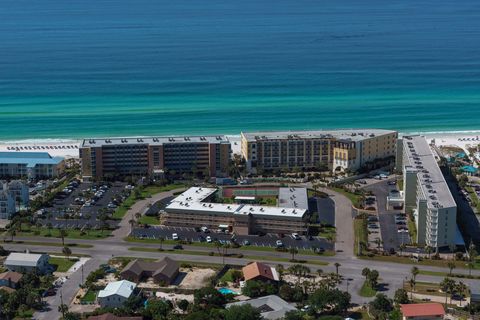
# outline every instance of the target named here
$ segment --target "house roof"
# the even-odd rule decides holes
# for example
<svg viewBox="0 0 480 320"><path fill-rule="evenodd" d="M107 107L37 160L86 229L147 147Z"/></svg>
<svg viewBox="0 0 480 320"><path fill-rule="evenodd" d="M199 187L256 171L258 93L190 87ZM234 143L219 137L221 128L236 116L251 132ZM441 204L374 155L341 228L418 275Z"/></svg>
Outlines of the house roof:
<svg viewBox="0 0 480 320"><path fill-rule="evenodd" d="M25 164L29 167L34 167L39 164L55 165L60 163L64 159L60 157L54 157L50 156L47 152L0 152L0 163L13 164Z"/></svg>
<svg viewBox="0 0 480 320"><path fill-rule="evenodd" d="M9 280L13 282L14 283L18 283L21 279L24 276L20 273L11 271L6 271L8 272L1 273L0 276L0 280Z"/></svg>
<svg viewBox="0 0 480 320"><path fill-rule="evenodd" d="M242 270L244 277L246 281L254 279L260 276L271 280L278 281L279 279L278 272L277 274L276 269L265 264L257 262L254 262L242 268Z"/></svg>
<svg viewBox="0 0 480 320"><path fill-rule="evenodd" d="M24 266L32 267L36 267L39 261L46 254L39 254L21 253L17 253L13 252L15 253L10 253L5 262L5 265Z"/></svg>
<svg viewBox="0 0 480 320"><path fill-rule="evenodd" d="M178 270L179 266L177 262L168 257L164 257L163 259L153 262L145 261L136 259L127 264L125 268L120 273L128 272L132 272L139 277L145 272L151 273L153 277L154 276L161 274L169 278L173 277Z"/></svg>
<svg viewBox="0 0 480 320"><path fill-rule="evenodd" d="M270 295L268 296L262 297L255 299L227 304L226 308L236 305L241 305L248 304L258 310L265 319L280 319L284 317L286 313L293 310L298 310L287 302L279 297L275 295Z"/></svg>
<svg viewBox="0 0 480 320"><path fill-rule="evenodd" d="M95 316L91 316L86 319L91 320L141 320L144 318L140 316L138 317L122 317L116 316L110 313L106 313L104 314Z"/></svg>
<svg viewBox="0 0 480 320"><path fill-rule="evenodd" d="M7 293L11 293L16 291L15 289L5 286L0 286L0 290L3 290L7 292Z"/></svg>
<svg viewBox="0 0 480 320"><path fill-rule="evenodd" d="M428 316L441 315L445 315L445 311L441 303L421 303L419 304L403 304L399 307L401 307L401 311L404 317L417 317Z"/></svg>
<svg viewBox="0 0 480 320"><path fill-rule="evenodd" d="M126 280L122 280L120 281L112 282L107 285L103 290L99 291L98 296L99 298L106 297L114 295L118 295L127 298L129 298L133 291L136 287L136 284L132 282Z"/></svg>

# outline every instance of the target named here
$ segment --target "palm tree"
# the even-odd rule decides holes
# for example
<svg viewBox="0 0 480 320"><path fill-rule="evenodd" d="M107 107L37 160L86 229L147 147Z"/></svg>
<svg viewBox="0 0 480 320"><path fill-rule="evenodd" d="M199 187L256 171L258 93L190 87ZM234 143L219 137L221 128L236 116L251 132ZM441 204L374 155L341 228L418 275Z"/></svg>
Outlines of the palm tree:
<svg viewBox="0 0 480 320"><path fill-rule="evenodd" d="M65 229L58 229L59 231L59 235L61 238L62 242L62 246L65 246L65 239L66 233Z"/></svg>
<svg viewBox="0 0 480 320"><path fill-rule="evenodd" d="M72 253L71 249L69 247L65 246L64 246L62 250L63 254L67 257L68 260L69 258Z"/></svg>
<svg viewBox="0 0 480 320"><path fill-rule="evenodd" d="M403 256L403 251L405 250L406 246L403 242L399 247L400 251L400 255Z"/></svg>
<svg viewBox="0 0 480 320"><path fill-rule="evenodd" d="M139 220L141 218L142 214L140 212L136 212L135 215L134 214L136 220Z"/></svg>
<svg viewBox="0 0 480 320"><path fill-rule="evenodd" d="M426 246L425 249L426 254L427 252L428 258L429 260L432 252L433 254L433 248L430 246Z"/></svg>
<svg viewBox="0 0 480 320"><path fill-rule="evenodd" d="M448 265L449 270L449 274L451 277L453 269L455 269L456 265L453 261L449 261L447 265Z"/></svg>
<svg viewBox="0 0 480 320"><path fill-rule="evenodd" d="M411 272L413 280L416 281L416 277L419 273L419 269L415 266L411 268Z"/></svg>
<svg viewBox="0 0 480 320"><path fill-rule="evenodd" d="M456 287L456 290L458 294L460 297L460 306L462 305L462 301L465 296L467 292L468 288L463 282L459 281Z"/></svg>
<svg viewBox="0 0 480 320"><path fill-rule="evenodd" d="M160 243L160 247L159 250L162 251L163 251L163 243L165 239L165 238L161 236L158 238Z"/></svg>
<svg viewBox="0 0 480 320"><path fill-rule="evenodd" d="M334 265L336 269L336 274L338 277L339 273L339 267L342 265L340 263L336 262Z"/></svg>
<svg viewBox="0 0 480 320"><path fill-rule="evenodd" d="M130 233L132 233L134 225L135 225L136 221L135 219L131 219L128 221L130 225Z"/></svg>
<svg viewBox="0 0 480 320"><path fill-rule="evenodd" d="M292 259L290 260L295 261L295 256L298 252L298 249L294 247L291 247L289 250L290 255L291 253Z"/></svg>
<svg viewBox="0 0 480 320"><path fill-rule="evenodd" d="M471 277L471 273L472 269L474 266L475 259L477 255L477 253L475 245L471 242L468 250L469 264L468 263L469 270L469 274Z"/></svg>
<svg viewBox="0 0 480 320"><path fill-rule="evenodd" d="M411 295L410 299L413 300L413 293L416 283L416 282L412 277L409 281L409 283L411 291Z"/></svg>
<svg viewBox="0 0 480 320"><path fill-rule="evenodd" d="M448 278L444 278L440 284L440 285L441 290L445 293L445 308L447 308L448 296L451 292L454 287L455 283L455 281L447 277Z"/></svg>

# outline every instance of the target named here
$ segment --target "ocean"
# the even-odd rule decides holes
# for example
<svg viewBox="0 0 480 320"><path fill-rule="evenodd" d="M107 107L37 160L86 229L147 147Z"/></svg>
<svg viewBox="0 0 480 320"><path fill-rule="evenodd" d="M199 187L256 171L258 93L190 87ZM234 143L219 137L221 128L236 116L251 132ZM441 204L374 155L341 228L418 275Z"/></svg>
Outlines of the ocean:
<svg viewBox="0 0 480 320"><path fill-rule="evenodd" d="M442 1L384 0L242 0L176 1L154 0L91 0L73 1L51 0L40 1L2 0L0 4L0 140L7 140L177 134L237 134L241 131L369 127L395 129L404 132L423 132L480 130L480 2L476 0Z"/></svg>

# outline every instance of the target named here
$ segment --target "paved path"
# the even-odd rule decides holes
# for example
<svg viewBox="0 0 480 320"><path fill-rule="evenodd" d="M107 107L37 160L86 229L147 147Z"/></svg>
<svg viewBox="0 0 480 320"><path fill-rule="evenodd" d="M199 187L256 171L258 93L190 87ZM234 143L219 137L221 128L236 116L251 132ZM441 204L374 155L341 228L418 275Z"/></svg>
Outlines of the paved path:
<svg viewBox="0 0 480 320"><path fill-rule="evenodd" d="M112 232L112 236L107 239L112 239L121 240L130 234L131 228L129 221L134 218L137 212L143 212L148 206L168 197L172 197L175 193L186 190L184 188L180 188L169 191L156 194L149 198L144 199L137 202L130 208L122 219L117 228Z"/></svg>
<svg viewBox="0 0 480 320"><path fill-rule="evenodd" d="M49 297L44 300L48 305L48 310L41 312L37 312L34 314L34 318L40 320L49 320L60 319L61 313L57 310L63 300L63 304L70 305L70 304L78 290L80 285L84 283L84 281L82 282L82 267L73 272L66 281L57 291L56 296ZM85 280L89 273L99 268L102 263L106 263L109 259L92 258L85 263L83 269L83 281Z"/></svg>

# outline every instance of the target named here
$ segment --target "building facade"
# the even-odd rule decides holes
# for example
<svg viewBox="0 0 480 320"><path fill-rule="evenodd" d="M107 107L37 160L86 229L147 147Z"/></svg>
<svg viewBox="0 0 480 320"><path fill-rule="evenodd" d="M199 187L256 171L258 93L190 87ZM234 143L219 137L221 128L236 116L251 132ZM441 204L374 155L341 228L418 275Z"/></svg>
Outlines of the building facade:
<svg viewBox="0 0 480 320"><path fill-rule="evenodd" d="M15 214L16 210L15 201L14 197L6 190L0 190L0 219L11 219L11 217Z"/></svg>
<svg viewBox="0 0 480 320"><path fill-rule="evenodd" d="M278 207L243 204L232 204L214 203L210 201L217 190L214 188L191 188L186 191L177 197L165 208L165 212L161 216L161 220L162 224L170 226L197 227L205 226L212 229L221 228L229 229L237 234L242 235L261 233L289 233L296 232L302 234L307 233L307 209L302 208L300 204L296 207ZM299 193L302 188L296 188L295 193Z"/></svg>
<svg viewBox="0 0 480 320"><path fill-rule="evenodd" d="M417 237L416 242L420 245L426 245L434 248L451 247L456 245L456 239L459 232L456 222L457 208L456 204L435 158L425 137L421 136L406 136L398 140L398 146L399 150L396 161L397 170L403 172L403 194L405 211L412 214L415 220L417 231Z"/></svg>
<svg viewBox="0 0 480 320"><path fill-rule="evenodd" d="M162 172L168 172L174 175L186 173L192 174L199 173L210 176L225 176L227 173L231 155L230 141L224 136L184 136L181 137L125 138L105 139L88 139L83 141L80 150L83 177L100 178L109 175L140 175L153 176Z"/></svg>
<svg viewBox="0 0 480 320"><path fill-rule="evenodd" d="M14 252L9 255L5 261L4 265L11 271L22 273L35 272L42 274L48 273L52 270L52 266L48 262L50 256L46 254L17 253Z"/></svg>
<svg viewBox="0 0 480 320"><path fill-rule="evenodd" d="M0 152L0 177L7 178L26 178L30 179L53 178L58 176L64 170L64 159L60 157L52 157L46 152Z"/></svg>
<svg viewBox="0 0 480 320"><path fill-rule="evenodd" d="M136 287L135 283L126 280L117 281L108 283L106 287L98 292L97 299L98 304L103 308L107 307L116 308L123 306L125 302L133 293Z"/></svg>
<svg viewBox="0 0 480 320"><path fill-rule="evenodd" d="M377 160L390 158L395 156L397 135L396 131L373 129L363 129L353 130L337 130L270 132L259 132L247 133L241 132L241 150L249 171L255 173L258 169L271 170L290 170L296 168L304 169L315 168L327 168L334 171L356 170L367 164Z"/></svg>

